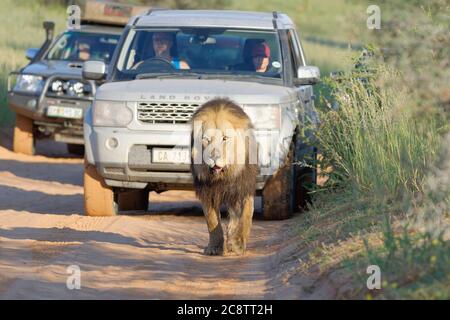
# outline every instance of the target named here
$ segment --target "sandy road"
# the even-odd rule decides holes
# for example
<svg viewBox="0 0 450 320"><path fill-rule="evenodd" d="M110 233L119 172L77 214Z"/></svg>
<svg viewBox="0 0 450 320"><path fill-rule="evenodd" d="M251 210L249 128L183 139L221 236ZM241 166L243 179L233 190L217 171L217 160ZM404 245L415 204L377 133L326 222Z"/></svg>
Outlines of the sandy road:
<svg viewBox="0 0 450 320"><path fill-rule="evenodd" d="M68 158L64 146L49 142L38 143L39 155L32 157L14 154L10 150L10 136L3 134L0 143L0 299L18 298L45 299L193 299L222 298L226 299L241 298L253 299L272 298L325 298L333 296L333 289L326 287L308 293L302 289L313 284L314 280L299 276L289 277L290 269L295 268L299 250L298 245L292 235L291 225L296 218L279 222L271 222L255 219L247 255L243 257L230 256L220 257L208 257L201 254L207 242L207 231L200 207L192 192L169 192L158 195L151 192L149 212L144 215L122 215L114 217L87 217L83 215L82 158ZM80 266L81 273L81 290L69 290L66 285L67 268L72 265Z"/></svg>

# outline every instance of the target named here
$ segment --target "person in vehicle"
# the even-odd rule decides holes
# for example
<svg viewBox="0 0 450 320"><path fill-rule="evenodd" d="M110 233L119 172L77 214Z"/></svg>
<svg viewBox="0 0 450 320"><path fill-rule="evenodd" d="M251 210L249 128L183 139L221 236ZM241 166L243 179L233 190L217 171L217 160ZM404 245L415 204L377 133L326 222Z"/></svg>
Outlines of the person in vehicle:
<svg viewBox="0 0 450 320"><path fill-rule="evenodd" d="M261 42L263 43L257 43L253 46L252 51L252 61L256 72L267 72L269 68L270 52L270 48L266 42Z"/></svg>
<svg viewBox="0 0 450 320"><path fill-rule="evenodd" d="M259 39L247 39L244 46L243 53L243 62L236 65L231 69L244 71L263 72L267 72L269 68L270 56L270 48L265 40Z"/></svg>
<svg viewBox="0 0 450 320"><path fill-rule="evenodd" d="M153 43L153 47L155 54L154 58L161 58L171 63L175 69L191 69L185 60L180 60L177 56L176 49L174 45L175 41L175 34L166 32L155 32L152 37Z"/></svg>
<svg viewBox="0 0 450 320"><path fill-rule="evenodd" d="M79 43L78 46L78 59L84 61L86 61L90 59L90 45L87 43Z"/></svg>

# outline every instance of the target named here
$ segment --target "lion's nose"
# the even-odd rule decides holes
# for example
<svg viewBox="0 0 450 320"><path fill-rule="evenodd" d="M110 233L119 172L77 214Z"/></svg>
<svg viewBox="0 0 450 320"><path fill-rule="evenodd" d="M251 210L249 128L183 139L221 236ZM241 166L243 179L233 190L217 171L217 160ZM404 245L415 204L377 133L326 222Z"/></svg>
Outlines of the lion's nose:
<svg viewBox="0 0 450 320"><path fill-rule="evenodd" d="M213 159L215 160L220 158L221 157L221 153L220 150L216 149L214 149L212 150L212 154L211 154Z"/></svg>

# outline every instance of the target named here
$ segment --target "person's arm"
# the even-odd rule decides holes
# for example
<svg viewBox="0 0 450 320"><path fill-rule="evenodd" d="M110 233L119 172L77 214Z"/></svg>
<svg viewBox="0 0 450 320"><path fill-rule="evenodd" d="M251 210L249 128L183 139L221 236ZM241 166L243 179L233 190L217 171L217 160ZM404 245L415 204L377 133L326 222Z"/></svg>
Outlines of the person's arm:
<svg viewBox="0 0 450 320"><path fill-rule="evenodd" d="M190 67L187 63L186 61L182 60L180 60L180 69L190 69Z"/></svg>

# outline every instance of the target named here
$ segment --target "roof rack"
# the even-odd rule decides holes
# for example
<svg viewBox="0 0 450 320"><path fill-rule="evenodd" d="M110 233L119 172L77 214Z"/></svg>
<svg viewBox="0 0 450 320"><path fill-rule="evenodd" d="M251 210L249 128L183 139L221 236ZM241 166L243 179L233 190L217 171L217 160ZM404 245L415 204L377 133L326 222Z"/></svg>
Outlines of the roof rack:
<svg viewBox="0 0 450 320"><path fill-rule="evenodd" d="M156 7L154 8L149 9L146 15L151 15L153 12L158 11L170 10L171 9L163 8Z"/></svg>
<svg viewBox="0 0 450 320"><path fill-rule="evenodd" d="M278 29L277 22L279 12L275 11L273 11L272 14L273 18L272 20L275 31L276 30Z"/></svg>
<svg viewBox="0 0 450 320"><path fill-rule="evenodd" d="M149 9L149 6L143 6L97 0L79 0L73 2L81 8L81 22L84 23L111 25L125 26L130 18L133 16L141 14Z"/></svg>

